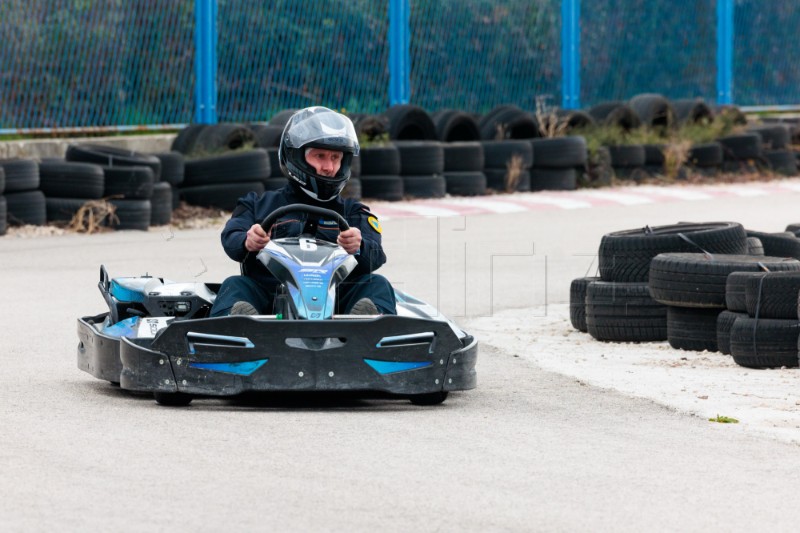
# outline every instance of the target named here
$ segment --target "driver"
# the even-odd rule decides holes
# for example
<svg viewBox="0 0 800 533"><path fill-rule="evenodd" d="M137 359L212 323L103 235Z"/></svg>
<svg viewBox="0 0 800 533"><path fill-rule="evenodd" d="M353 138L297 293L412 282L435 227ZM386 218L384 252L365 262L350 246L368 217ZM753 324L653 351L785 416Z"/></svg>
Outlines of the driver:
<svg viewBox="0 0 800 533"><path fill-rule="evenodd" d="M257 253L266 246L270 239L308 234L322 240L338 243L345 251L355 257L358 265L338 287L335 312L341 314L396 314L396 302L393 289L385 277L372 273L387 261L381 243L381 226L376 216L363 204L352 199L341 198L340 193L351 176L351 159L359 154L359 146L353 125L349 118L324 107L317 106L298 110L288 121L281 136L278 154L281 169L289 183L282 189L261 194L250 192L239 200L221 235L224 251L234 260L243 264L243 275L229 277L222 283L210 316L272 314L278 281L256 258ZM289 212L274 223L268 236L259 223L276 208L298 203L325 208L339 213L350 224L350 229L340 232L337 221L302 212Z"/></svg>

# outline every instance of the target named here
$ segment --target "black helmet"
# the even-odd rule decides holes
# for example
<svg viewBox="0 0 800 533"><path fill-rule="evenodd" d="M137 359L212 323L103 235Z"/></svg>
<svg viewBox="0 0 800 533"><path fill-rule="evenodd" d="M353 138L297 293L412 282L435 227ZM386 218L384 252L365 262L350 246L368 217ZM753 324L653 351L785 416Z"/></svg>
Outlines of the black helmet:
<svg viewBox="0 0 800 533"><path fill-rule="evenodd" d="M307 194L317 200L325 202L333 199L341 192L351 175L351 159L359 154L359 146L354 127L349 118L324 107L317 106L299 110L290 117L283 131L280 142L278 156L282 172L289 180L294 182ZM308 148L318 148L342 152L341 167L334 177L320 176L306 160L305 153Z"/></svg>

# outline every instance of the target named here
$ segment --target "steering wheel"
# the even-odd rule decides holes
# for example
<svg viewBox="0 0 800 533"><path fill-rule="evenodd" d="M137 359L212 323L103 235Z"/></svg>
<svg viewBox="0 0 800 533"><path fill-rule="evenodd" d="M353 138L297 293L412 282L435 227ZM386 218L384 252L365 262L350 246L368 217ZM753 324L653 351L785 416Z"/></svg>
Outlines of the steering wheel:
<svg viewBox="0 0 800 533"><path fill-rule="evenodd" d="M262 227L268 235L271 228L275 221L288 212L299 211L333 218L337 221L340 231L347 231L350 227L346 220L338 213L332 210L324 208L303 204L292 204L278 208L265 217L261 224Z"/></svg>

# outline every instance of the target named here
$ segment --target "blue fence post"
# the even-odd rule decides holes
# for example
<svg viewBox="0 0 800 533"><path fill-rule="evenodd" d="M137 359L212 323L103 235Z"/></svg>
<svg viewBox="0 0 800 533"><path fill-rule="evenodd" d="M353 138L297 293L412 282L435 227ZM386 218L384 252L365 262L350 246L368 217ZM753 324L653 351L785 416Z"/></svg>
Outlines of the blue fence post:
<svg viewBox="0 0 800 533"><path fill-rule="evenodd" d="M561 60L562 64L562 108L567 109L580 109L580 0L562 0L562 30L561 34L562 46Z"/></svg>
<svg viewBox="0 0 800 533"><path fill-rule="evenodd" d="M717 0L717 104L733 104L733 57L734 35L734 9L733 0Z"/></svg>
<svg viewBox="0 0 800 533"><path fill-rule="evenodd" d="M195 121L198 123L213 124L217 122L216 104L217 100L216 82L217 74L217 0L195 0Z"/></svg>
<svg viewBox="0 0 800 533"><path fill-rule="evenodd" d="M409 103L410 93L410 37L409 24L410 16L409 0L389 0L389 105Z"/></svg>

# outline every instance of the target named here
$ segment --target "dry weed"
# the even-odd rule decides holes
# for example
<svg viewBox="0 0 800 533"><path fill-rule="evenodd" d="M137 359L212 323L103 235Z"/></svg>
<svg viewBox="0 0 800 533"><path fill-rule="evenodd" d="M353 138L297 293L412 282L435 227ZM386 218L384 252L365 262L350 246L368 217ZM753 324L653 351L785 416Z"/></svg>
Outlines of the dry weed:
<svg viewBox="0 0 800 533"><path fill-rule="evenodd" d="M507 163L507 171L504 184L506 193L511 193L515 192L520 180L522 171L524 170L522 157L518 155L513 155Z"/></svg>
<svg viewBox="0 0 800 533"><path fill-rule="evenodd" d="M67 225L67 229L79 233L85 233L90 234L114 230L109 226L119 223L119 219L116 215L116 207L105 199L87 201L81 206Z"/></svg>

